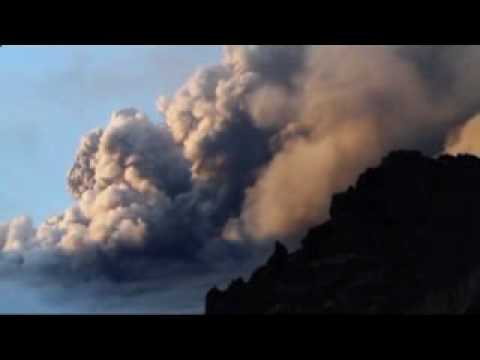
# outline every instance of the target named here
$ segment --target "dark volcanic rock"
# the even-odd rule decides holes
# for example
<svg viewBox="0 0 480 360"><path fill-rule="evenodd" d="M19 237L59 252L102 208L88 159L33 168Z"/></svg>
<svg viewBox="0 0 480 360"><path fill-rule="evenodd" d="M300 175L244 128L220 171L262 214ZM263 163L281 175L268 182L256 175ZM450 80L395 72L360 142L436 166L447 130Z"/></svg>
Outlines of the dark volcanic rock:
<svg viewBox="0 0 480 360"><path fill-rule="evenodd" d="M272 258L252 275L250 281L237 280L225 291L211 290L207 296L206 313L211 314L348 314L476 313L480 310L480 159L471 156L428 158L416 152L396 152L386 157L379 168L367 170L359 179L356 187L334 196L331 208L331 221L311 230L302 243L302 249L289 255L285 247L278 243Z"/></svg>

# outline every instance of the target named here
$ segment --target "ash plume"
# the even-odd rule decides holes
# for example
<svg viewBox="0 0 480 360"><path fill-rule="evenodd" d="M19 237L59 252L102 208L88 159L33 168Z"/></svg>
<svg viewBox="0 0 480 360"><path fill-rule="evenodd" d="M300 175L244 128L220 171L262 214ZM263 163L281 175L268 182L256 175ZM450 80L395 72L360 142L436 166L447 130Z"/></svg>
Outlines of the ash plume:
<svg viewBox="0 0 480 360"><path fill-rule="evenodd" d="M197 71L172 98L159 98L157 104L165 122L152 122L140 111L129 109L114 113L109 125L84 136L68 178L69 188L76 201L70 209L35 228L28 218L20 217L0 227L0 245L5 263L14 264L19 271L38 266L50 275L57 273L68 283L79 278L103 278L119 282L150 282L161 287L165 276L172 276L172 268L179 273L210 274L230 271L254 258L275 239L294 247L308 228L327 220L332 195L347 189L366 168L377 165L388 152L399 149L416 149L432 156L445 149L452 152L477 151L476 138L471 136L478 126L476 117L461 131L463 125L480 111L480 47L465 45L423 45L339 46L258 45L254 46L226 46L221 64Z"/></svg>
<svg viewBox="0 0 480 360"><path fill-rule="evenodd" d="M234 240L252 240L295 239L308 227L327 219L331 195L347 188L366 167L376 165L386 152L401 148L412 148L432 153L441 147L448 129L465 120L478 107L477 89L479 77L473 67L480 62L479 48L474 46L434 45L428 46L285 46L227 47L224 65L196 74L172 101L160 100L160 106L176 141L183 147L185 156L193 163L192 172L194 176L214 181L219 174L228 179L246 177L252 172L255 178L242 183L243 202L240 214L229 219L224 228L223 238ZM240 161L231 161L240 154L251 159L246 169L237 165ZM240 123L243 129L254 128L245 139L238 128Z"/></svg>

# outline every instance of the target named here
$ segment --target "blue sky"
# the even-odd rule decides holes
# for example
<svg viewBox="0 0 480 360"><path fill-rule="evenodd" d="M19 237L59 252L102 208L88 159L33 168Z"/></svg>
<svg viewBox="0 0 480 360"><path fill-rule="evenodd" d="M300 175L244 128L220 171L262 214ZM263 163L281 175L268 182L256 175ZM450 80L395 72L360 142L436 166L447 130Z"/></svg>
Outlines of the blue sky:
<svg viewBox="0 0 480 360"><path fill-rule="evenodd" d="M66 188L66 175L72 164L80 138L92 129L104 126L108 121L112 112L127 107L135 107L147 113L152 120L161 120L155 109L155 101L159 95L172 95L194 70L201 66L217 63L221 56L221 46L171 46L5 46L0 49L0 97L1 101L0 124L0 183L0 224L18 215L30 215L37 225L47 217L61 212L73 202Z"/></svg>

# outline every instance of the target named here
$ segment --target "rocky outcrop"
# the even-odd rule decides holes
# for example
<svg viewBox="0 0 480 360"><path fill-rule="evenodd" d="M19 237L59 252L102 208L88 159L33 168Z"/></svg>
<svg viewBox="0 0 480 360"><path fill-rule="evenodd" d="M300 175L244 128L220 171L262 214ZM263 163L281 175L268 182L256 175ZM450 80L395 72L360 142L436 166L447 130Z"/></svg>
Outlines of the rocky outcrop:
<svg viewBox="0 0 480 360"><path fill-rule="evenodd" d="M224 292L214 288L207 295L206 314L385 314L476 313L480 307L480 159L470 156L428 158L417 152L395 152L386 157L379 168L367 170L359 179L357 184L344 193L334 196L331 208L331 221L311 230L302 243L301 249L290 255L282 244L277 243L274 254L268 262L254 273L249 281L236 280Z"/></svg>

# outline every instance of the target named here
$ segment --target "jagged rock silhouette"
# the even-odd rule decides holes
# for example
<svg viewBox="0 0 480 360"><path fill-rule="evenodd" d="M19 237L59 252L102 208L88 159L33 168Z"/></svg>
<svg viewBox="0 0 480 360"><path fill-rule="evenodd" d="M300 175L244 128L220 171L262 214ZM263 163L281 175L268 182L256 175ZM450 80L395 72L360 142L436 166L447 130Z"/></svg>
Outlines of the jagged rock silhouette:
<svg viewBox="0 0 480 360"><path fill-rule="evenodd" d="M418 152L400 151L388 155L377 169L368 169L359 179L356 185L344 193L335 195L332 201L330 221L310 231L302 243L301 249L289 255L285 247L277 243L274 254L267 264L256 271L248 282L236 279L227 290L211 289L206 298L206 311L207 315L222 314L460 314L480 312L480 159L472 156L442 156L437 159L429 158Z"/></svg>

